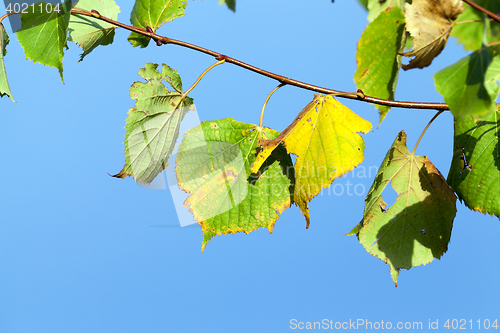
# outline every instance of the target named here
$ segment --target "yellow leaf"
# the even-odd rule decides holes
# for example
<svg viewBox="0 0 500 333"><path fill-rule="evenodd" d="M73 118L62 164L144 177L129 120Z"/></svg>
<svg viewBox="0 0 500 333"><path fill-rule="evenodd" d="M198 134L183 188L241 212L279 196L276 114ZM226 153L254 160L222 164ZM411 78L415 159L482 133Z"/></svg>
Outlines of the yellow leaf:
<svg viewBox="0 0 500 333"><path fill-rule="evenodd" d="M404 70L415 68L423 68L429 66L434 58L439 55L445 46L453 25L453 21L464 11L463 0L414 0L412 4L405 4L406 28L413 37L413 50L402 55L409 57L415 56L408 65L402 65Z"/></svg>
<svg viewBox="0 0 500 333"><path fill-rule="evenodd" d="M275 148L283 142L288 152L298 155L294 166L295 171L294 202L299 206L309 226L309 212L307 204L310 200L320 193L323 188L329 187L336 178L350 171L364 159L364 141L357 132L367 133L372 127L371 123L358 116L330 95L315 95L314 100L307 105L298 115L292 123L276 139L263 141L258 144L262 147L251 168L251 173L256 173Z"/></svg>

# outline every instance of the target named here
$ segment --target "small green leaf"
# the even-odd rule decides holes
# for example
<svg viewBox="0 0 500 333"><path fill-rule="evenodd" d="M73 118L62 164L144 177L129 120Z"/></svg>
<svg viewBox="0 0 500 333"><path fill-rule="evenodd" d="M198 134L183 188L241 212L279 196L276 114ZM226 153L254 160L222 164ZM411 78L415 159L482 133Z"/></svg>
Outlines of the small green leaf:
<svg viewBox="0 0 500 333"><path fill-rule="evenodd" d="M361 5L365 8L368 9L368 0L358 0Z"/></svg>
<svg viewBox="0 0 500 333"><path fill-rule="evenodd" d="M127 119L125 139L125 164L122 170L113 177L122 178L130 176L142 183L150 183L164 169L168 166L168 159L174 150L179 133L180 124L184 116L191 108L193 101L190 97L181 98L182 94L176 90L170 91L161 81L167 81L166 77L157 70L158 64L147 63L144 68L139 71L139 75L147 82L135 82L130 89L130 97L137 100L134 108L129 110ZM164 64L162 73L172 69Z"/></svg>
<svg viewBox="0 0 500 333"><path fill-rule="evenodd" d="M489 118L495 108L495 102L499 92L500 88L497 82L500 78L500 55L493 56L487 48L483 47L481 49L463 58L451 66L447 67L435 74L434 79L438 92L442 94L451 111L455 117L460 118L469 115L482 119L483 117Z"/></svg>
<svg viewBox="0 0 500 333"><path fill-rule="evenodd" d="M464 2L465 11L458 17L457 22L474 20L478 20L480 22L472 22L463 24L455 25L450 36L458 38L458 41L464 45L465 49L470 50L476 50L480 48L483 35L482 13L471 7ZM496 0L474 0L475 3L485 8L494 13L500 13L500 1ZM500 24L494 21L492 21L487 36L488 43L500 41Z"/></svg>
<svg viewBox="0 0 500 333"><path fill-rule="evenodd" d="M406 2L412 3L411 2L411 0L388 0L384 1L376 0L368 0L367 8L369 9L368 21L371 22L377 18L380 14L382 12L391 7L398 7L402 9L404 12L404 6Z"/></svg>
<svg viewBox="0 0 500 333"><path fill-rule="evenodd" d="M225 4L229 7L228 8L234 12L235 12L235 1L237 0L219 0L219 3L220 5Z"/></svg>
<svg viewBox="0 0 500 333"><path fill-rule="evenodd" d="M489 116L489 118L479 122L470 117L456 118L455 125L454 148L453 157L447 180L458 196L471 210L478 211L500 217L500 147L499 143L500 131L500 113L498 109Z"/></svg>
<svg viewBox="0 0 500 333"><path fill-rule="evenodd" d="M211 238L217 235L240 232L248 233L259 228L266 228L271 233L278 217L291 204L290 179L287 174L293 168L290 156L282 149L281 154L271 155L262 166L257 176L250 175L250 165L254 162L258 140L261 135L272 138L276 137L279 133L273 130L239 122L231 118L214 121L207 121L187 132L178 150L176 171L179 187L190 195L184 203L201 226L204 235L202 251Z"/></svg>
<svg viewBox="0 0 500 333"><path fill-rule="evenodd" d="M145 28L149 26L154 32L165 23L177 18L185 15L184 11L187 4L187 0L136 0L130 18L132 24L137 27ZM135 47L139 46L144 49L149 44L150 38L133 32L128 37L129 42Z"/></svg>
<svg viewBox="0 0 500 333"><path fill-rule="evenodd" d="M69 40L74 42L80 46L84 51L81 56L80 61L94 49L100 45L110 45L113 41L116 27L104 21L91 17L76 15L72 15L70 21L68 30L70 31L70 35ZM117 20L120 9L113 0L79 0L76 8L90 10L96 10L105 17L115 20Z"/></svg>
<svg viewBox="0 0 500 333"><path fill-rule="evenodd" d="M405 20L403 12L400 8L396 7L384 11L371 23L367 27L358 43L356 58L358 66L354 76L354 80L359 88L367 95L385 99L394 100L395 91L398 79L402 56L397 53L404 50L405 40ZM391 107L376 105L379 110L380 117L379 126Z"/></svg>
<svg viewBox="0 0 500 333"><path fill-rule="evenodd" d="M6 48L9 42L9 38L5 30L4 26L0 22L0 97L3 97L5 95L9 96L14 103L15 101L12 95L7 77L5 65L4 61L4 57L7 53Z"/></svg>
<svg viewBox="0 0 500 333"><path fill-rule="evenodd" d="M426 156L415 156L410 153L406 145L406 134L401 131L388 152L371 187L365 200L364 219L349 234L356 233L360 242L368 252L387 263L391 270L391 276L397 287L399 270L407 269L431 262L435 258L440 258L447 250L456 211L456 196L443 177ZM389 190L389 183L396 192L398 196L395 203L388 208L382 197L383 190Z"/></svg>
<svg viewBox="0 0 500 333"><path fill-rule="evenodd" d="M67 33L70 17L70 13L72 2L68 0L63 3L59 4L59 12L53 10L50 12L44 10L50 6L54 9L55 5L40 2L34 5L32 11L31 9L26 13L20 15L22 24L21 29L17 31L17 37L24 50L26 57L30 59L35 63L38 62L58 69L60 76L63 81L63 67L62 62L67 39Z"/></svg>

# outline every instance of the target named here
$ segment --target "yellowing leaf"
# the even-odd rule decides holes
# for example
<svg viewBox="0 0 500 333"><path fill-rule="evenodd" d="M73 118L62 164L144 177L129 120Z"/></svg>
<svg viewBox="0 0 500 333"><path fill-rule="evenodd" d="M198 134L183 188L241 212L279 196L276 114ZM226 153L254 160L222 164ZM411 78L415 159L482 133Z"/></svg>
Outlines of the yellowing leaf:
<svg viewBox="0 0 500 333"><path fill-rule="evenodd" d="M415 57L409 64L402 66L404 70L415 68L423 68L429 66L434 58L439 55L445 46L451 31L453 24L452 22L464 11L463 0L414 0L412 4L405 4L406 18L406 28L413 37L413 50L404 54L407 57Z"/></svg>
<svg viewBox="0 0 500 333"><path fill-rule="evenodd" d="M365 200L364 218L349 234L357 234L360 242L370 254L384 261L390 266L392 278L397 287L398 275L401 268L407 269L431 262L435 258L440 258L447 249L456 212L456 196L443 177L426 156L416 156L410 153L406 145L406 134L401 131L386 155L372 186ZM389 183L398 195L395 203L388 208L382 197L384 190L389 189Z"/></svg>
<svg viewBox="0 0 500 333"><path fill-rule="evenodd" d="M291 125L286 128L279 136L274 139L260 142L262 149L251 168L251 173L256 173L262 164L281 143L285 145L287 152L298 155L294 166L295 170L294 202L299 206L309 225L309 212L307 203L320 193L321 189L327 187L338 177L350 171L364 159L364 141L357 132L367 133L372 127L371 123L358 116L330 95L315 95L315 99L300 112Z"/></svg>

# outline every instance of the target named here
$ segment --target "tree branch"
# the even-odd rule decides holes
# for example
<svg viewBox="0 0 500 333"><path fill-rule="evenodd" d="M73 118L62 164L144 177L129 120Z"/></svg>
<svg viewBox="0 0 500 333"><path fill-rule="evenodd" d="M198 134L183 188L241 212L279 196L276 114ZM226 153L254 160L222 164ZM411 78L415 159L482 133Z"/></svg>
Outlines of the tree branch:
<svg viewBox="0 0 500 333"><path fill-rule="evenodd" d="M88 16L96 18L121 28L152 38L159 46L163 44L173 44L188 48L214 57L218 60L226 60L224 61L273 79L285 84L324 94L335 94L339 97L358 100L380 105L403 108L439 110L449 110L447 103L432 103L418 102L396 101L382 99L361 94L357 93L344 92L317 86L272 73L238 60L208 49L196 45L159 35L153 32L151 28L145 29L124 24L102 16L97 11L93 10L89 12L85 10L78 9L74 9L70 11L73 14Z"/></svg>
<svg viewBox="0 0 500 333"><path fill-rule="evenodd" d="M475 9L486 14L488 16L494 20L500 23L500 16L491 12L485 8L482 7L471 0L462 0L466 3Z"/></svg>

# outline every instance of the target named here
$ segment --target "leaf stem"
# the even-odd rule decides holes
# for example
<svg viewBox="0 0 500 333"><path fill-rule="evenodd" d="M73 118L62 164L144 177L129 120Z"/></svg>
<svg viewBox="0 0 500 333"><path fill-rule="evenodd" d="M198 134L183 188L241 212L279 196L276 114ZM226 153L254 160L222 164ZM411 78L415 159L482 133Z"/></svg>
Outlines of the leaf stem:
<svg viewBox="0 0 500 333"><path fill-rule="evenodd" d="M227 62L254 72L256 73L296 87L325 94L336 94L340 97L362 101L375 104L393 107L419 109L442 110L449 110L447 103L433 103L419 102L397 101L383 99L365 95L362 96L358 93L350 93L326 88L306 83L267 71L219 53L196 45L181 41L159 35L142 28L127 25L105 17L95 11L91 12L83 10L71 10L72 14L88 16L99 19L111 24L137 33L151 38L161 44L173 44L194 50L214 57L218 60L223 59Z"/></svg>
<svg viewBox="0 0 500 333"><path fill-rule="evenodd" d="M265 109L269 100L274 93L280 88L286 85L286 83L281 83L271 91L271 92L268 96L263 105L260 117L259 127L262 127L263 123L263 118Z"/></svg>
<svg viewBox="0 0 500 333"><path fill-rule="evenodd" d="M225 59L223 59L213 64L204 71L198 78L192 86L183 93L182 94L179 100L176 104L174 108L174 110L177 109L177 108L179 105L185 98L198 84L201 80L210 70L219 65L224 63L225 61Z"/></svg>
<svg viewBox="0 0 500 333"><path fill-rule="evenodd" d="M484 21L482 20L466 20L462 21L456 22L452 25L454 26L468 23L481 23ZM489 21L494 21L491 19L489 19Z"/></svg>
<svg viewBox="0 0 500 333"><path fill-rule="evenodd" d="M0 23L7 17L11 15L17 14L21 14L23 12L9 12L11 13L4 14L4 15L0 17Z"/></svg>
<svg viewBox="0 0 500 333"><path fill-rule="evenodd" d="M187 96L188 93L196 87L201 80L210 70L219 65L225 63L225 59L223 59L213 64L209 67L202 73L191 87L182 94L184 97Z"/></svg>
<svg viewBox="0 0 500 333"><path fill-rule="evenodd" d="M466 3L475 9L479 11L484 13L494 20L498 22L500 22L500 16L496 14L493 13L485 8L482 7L471 0L462 0Z"/></svg>
<svg viewBox="0 0 500 333"><path fill-rule="evenodd" d="M444 110L441 110L437 112L429 122L425 128L424 129L416 143L411 154L414 155L417 148L423 136L429 127L432 123Z"/></svg>

